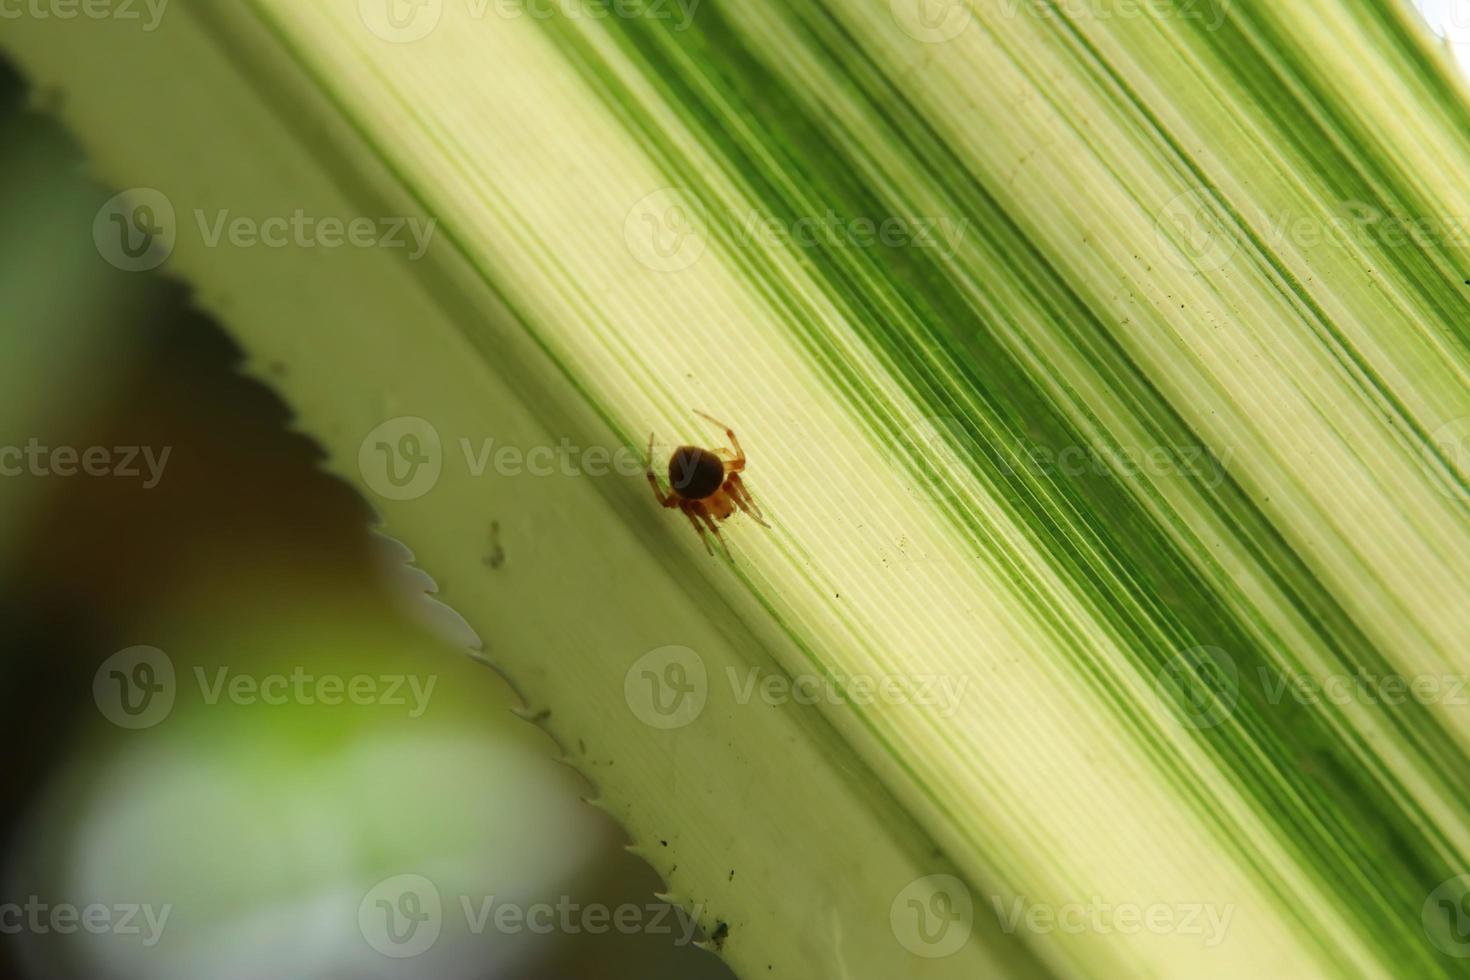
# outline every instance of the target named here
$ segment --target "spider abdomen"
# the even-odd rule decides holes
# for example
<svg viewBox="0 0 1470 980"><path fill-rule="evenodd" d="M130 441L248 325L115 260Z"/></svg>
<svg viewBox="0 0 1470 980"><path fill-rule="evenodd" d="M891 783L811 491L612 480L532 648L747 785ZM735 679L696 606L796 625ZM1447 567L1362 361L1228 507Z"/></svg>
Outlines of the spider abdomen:
<svg viewBox="0 0 1470 980"><path fill-rule="evenodd" d="M696 500L708 498L720 490L725 480L725 465L718 455L708 450L691 446L681 446L673 453L669 462L669 482L675 492L682 498Z"/></svg>

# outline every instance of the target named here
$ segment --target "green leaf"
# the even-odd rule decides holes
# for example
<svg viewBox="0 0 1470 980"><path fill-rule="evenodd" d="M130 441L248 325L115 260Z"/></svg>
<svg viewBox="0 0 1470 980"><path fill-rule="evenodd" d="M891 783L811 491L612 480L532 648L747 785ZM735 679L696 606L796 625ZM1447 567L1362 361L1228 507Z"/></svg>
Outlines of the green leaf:
<svg viewBox="0 0 1470 980"><path fill-rule="evenodd" d="M528 699L683 901L704 907L707 930L740 973L799 976L1446 974L1457 968L1468 844L1464 638L1470 630L1470 469L1464 216L1470 213L1470 129L1454 68L1406 7L1339 0L1099 3L764 0L692 7L466 4L387 5L179 2L154 34L118 23L19 22L9 45L39 79L68 87L67 117L118 185L157 188L177 215L172 265L244 340L346 476L359 482ZM724 527L735 560L709 559L682 517L657 509L640 474L643 443L723 445L696 408L730 422L750 456L748 483L773 527L738 518ZM405 248L324 246L320 224L276 249L234 233L297 214L424 231Z"/></svg>

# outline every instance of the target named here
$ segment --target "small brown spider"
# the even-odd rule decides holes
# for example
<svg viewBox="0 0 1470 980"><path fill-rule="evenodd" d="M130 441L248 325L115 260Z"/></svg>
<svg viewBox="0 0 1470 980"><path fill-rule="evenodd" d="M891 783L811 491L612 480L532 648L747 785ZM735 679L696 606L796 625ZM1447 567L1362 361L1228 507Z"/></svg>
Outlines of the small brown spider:
<svg viewBox="0 0 1470 980"><path fill-rule="evenodd" d="M668 466L669 494L662 490L652 467L654 434L650 435L646 466L646 476L657 500L663 507L680 509L690 521L710 554L714 553L706 533L706 528L719 541L727 556L732 557L716 522L728 519L737 508L748 514L763 526L770 528L740 476L746 465L746 457L732 428L702 412L695 413L723 428L734 450L709 450L693 446L681 446L672 453Z"/></svg>

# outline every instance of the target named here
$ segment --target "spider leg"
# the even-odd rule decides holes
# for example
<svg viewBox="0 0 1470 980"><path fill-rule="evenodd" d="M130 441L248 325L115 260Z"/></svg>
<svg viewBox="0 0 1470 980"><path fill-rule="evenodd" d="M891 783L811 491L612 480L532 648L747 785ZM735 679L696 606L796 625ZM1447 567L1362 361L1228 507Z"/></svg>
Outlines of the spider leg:
<svg viewBox="0 0 1470 980"><path fill-rule="evenodd" d="M646 457L645 474L653 493L661 506L670 508L678 505L678 497L671 493L665 493L660 486L652 467L654 434L651 433Z"/></svg>
<svg viewBox="0 0 1470 980"><path fill-rule="evenodd" d="M715 424L724 430L733 447L733 455L729 462L729 467L732 472L738 472L744 469L746 462L746 457L734 432L728 425L701 411L694 410L696 414Z"/></svg>
<svg viewBox="0 0 1470 980"><path fill-rule="evenodd" d="M762 512L738 474L733 473L728 477L726 485L730 492L732 498L740 509L751 516L764 527L771 527L765 520Z"/></svg>
<svg viewBox="0 0 1470 980"><path fill-rule="evenodd" d="M707 526L709 530L720 544L725 553L727 558L733 562L733 556L714 518L701 503L698 507L698 512Z"/></svg>
<svg viewBox="0 0 1470 980"><path fill-rule="evenodd" d="M700 522L693 508L687 505L679 507L689 520L692 525L698 534L708 553L713 556L714 552L708 539L705 528Z"/></svg>

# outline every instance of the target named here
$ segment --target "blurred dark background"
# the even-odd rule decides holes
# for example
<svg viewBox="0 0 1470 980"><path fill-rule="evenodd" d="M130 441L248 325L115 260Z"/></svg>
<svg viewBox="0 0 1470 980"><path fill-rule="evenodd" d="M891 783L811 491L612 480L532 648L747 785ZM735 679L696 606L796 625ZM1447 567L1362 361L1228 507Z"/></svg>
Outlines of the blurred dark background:
<svg viewBox="0 0 1470 980"><path fill-rule="evenodd" d="M98 255L91 228L111 190L91 181L82 154L45 111L63 96L32 90L0 61L0 349L0 721L7 747L0 810L0 976L33 978L366 977L725 977L724 965L689 942L688 923L653 899L661 884L607 817L581 799L595 791L561 763L550 737L515 716L510 685L473 655L474 634L424 594L428 582L393 541L372 533L373 513L353 489L317 470L318 452L269 388L237 373L241 355L219 326L191 309L187 288L157 273L122 273ZM360 703L325 703L358 682ZM90 449L97 473L80 467Z"/></svg>

